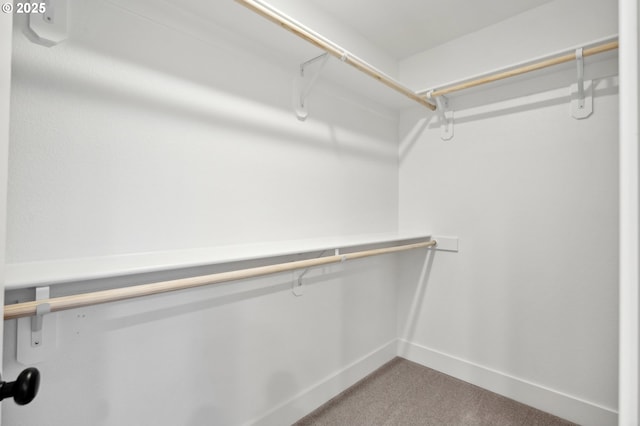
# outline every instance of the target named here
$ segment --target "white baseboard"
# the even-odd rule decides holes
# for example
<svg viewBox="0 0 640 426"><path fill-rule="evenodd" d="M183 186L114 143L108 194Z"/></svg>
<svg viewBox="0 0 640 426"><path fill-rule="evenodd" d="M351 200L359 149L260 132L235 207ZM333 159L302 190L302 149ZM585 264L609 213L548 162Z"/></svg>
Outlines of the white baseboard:
<svg viewBox="0 0 640 426"><path fill-rule="evenodd" d="M581 399L504 373L436 350L402 340L393 340L355 361L323 380L311 386L245 425L270 426L279 426L293 423L323 404L397 356L399 356L467 382L584 426L617 426L617 411Z"/></svg>
<svg viewBox="0 0 640 426"><path fill-rule="evenodd" d="M290 425L351 386L397 356L397 340L395 339L348 365L320 382L309 387L290 399L275 407L259 417L246 423L246 425L275 426Z"/></svg>
<svg viewBox="0 0 640 426"><path fill-rule="evenodd" d="M617 412L613 410L545 387L441 352L403 340L398 340L398 356L409 360L507 397L584 426L617 426Z"/></svg>

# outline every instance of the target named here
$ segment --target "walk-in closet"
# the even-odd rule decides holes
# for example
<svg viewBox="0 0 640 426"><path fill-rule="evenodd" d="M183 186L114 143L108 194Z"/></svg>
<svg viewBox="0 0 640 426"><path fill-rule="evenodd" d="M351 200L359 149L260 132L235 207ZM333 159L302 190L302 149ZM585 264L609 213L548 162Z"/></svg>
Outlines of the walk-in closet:
<svg viewBox="0 0 640 426"><path fill-rule="evenodd" d="M0 15L0 276L3 288L1 426L472 425L531 425L638 426L638 408L638 0L304 0L5 0Z"/></svg>

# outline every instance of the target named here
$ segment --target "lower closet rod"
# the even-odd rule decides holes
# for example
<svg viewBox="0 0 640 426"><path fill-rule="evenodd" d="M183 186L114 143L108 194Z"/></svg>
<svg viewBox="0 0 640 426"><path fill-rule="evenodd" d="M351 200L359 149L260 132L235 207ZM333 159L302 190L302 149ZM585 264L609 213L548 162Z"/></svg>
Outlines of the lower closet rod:
<svg viewBox="0 0 640 426"><path fill-rule="evenodd" d="M153 283L67 296L8 305L4 305L4 319L7 320L36 315L37 307L41 305L48 305L48 312L54 312L140 297L214 284L245 279L306 268L373 256L435 246L438 244L436 240L395 246L317 258L283 263L207 275Z"/></svg>

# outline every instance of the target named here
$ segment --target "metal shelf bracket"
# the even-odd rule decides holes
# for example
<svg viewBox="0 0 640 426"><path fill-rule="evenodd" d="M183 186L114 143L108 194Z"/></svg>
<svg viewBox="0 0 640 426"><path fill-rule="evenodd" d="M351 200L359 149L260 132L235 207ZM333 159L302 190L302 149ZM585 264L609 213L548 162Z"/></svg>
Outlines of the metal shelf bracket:
<svg viewBox="0 0 640 426"><path fill-rule="evenodd" d="M446 141L452 139L453 135L453 123L454 115L452 110L448 110L448 99L443 95L432 97L433 89L427 93L427 99L435 101L437 107L436 110L439 117L439 121L441 129L441 139Z"/></svg>
<svg viewBox="0 0 640 426"><path fill-rule="evenodd" d="M590 116L593 111L593 84L592 80L584 81L584 67L583 48L579 48L575 51L577 71L577 83L571 86L571 115L576 119L584 119Z"/></svg>
<svg viewBox="0 0 640 426"><path fill-rule="evenodd" d="M293 277L294 277L292 285L292 293L296 296L301 296L304 294L303 277L310 271L311 267L304 269L296 278L297 271L293 271ZM327 250L323 250L317 258L323 257ZM339 256L339 249L335 249L335 256ZM344 258L343 261L344 263Z"/></svg>
<svg viewBox="0 0 640 426"><path fill-rule="evenodd" d="M36 306L36 314L31 319L31 347L37 347L42 344L42 337L43 317L51 312L51 307L49 303L43 303ZM40 287L36 289L36 300L40 300L49 299L49 295L50 291L49 287Z"/></svg>
<svg viewBox="0 0 640 426"><path fill-rule="evenodd" d="M26 365L30 365L42 361L52 354L57 347L57 315L51 314L51 305L48 303L42 303L37 305L35 315L30 318L22 318L18 319L17 330L17 350L16 357L19 362ZM44 286L35 288L35 301L50 299L50 286Z"/></svg>
<svg viewBox="0 0 640 426"><path fill-rule="evenodd" d="M300 121L304 121L308 116L308 97L321 72L329 57L329 53L324 53L301 64L293 85L293 106L297 117Z"/></svg>

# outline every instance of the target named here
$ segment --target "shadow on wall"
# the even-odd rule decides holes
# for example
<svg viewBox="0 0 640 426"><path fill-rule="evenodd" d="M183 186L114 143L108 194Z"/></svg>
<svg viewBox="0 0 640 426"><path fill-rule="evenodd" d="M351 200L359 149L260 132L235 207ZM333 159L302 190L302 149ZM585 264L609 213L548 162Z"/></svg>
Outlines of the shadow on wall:
<svg viewBox="0 0 640 426"><path fill-rule="evenodd" d="M400 139L399 148L399 160L401 164L412 150L414 146L421 138L425 129L434 127L434 123L438 122L437 114L431 113L428 117L424 118L422 112L414 119L418 120L417 124L410 129L410 133Z"/></svg>
<svg viewBox="0 0 640 426"><path fill-rule="evenodd" d="M119 330L191 314L283 292L291 291L294 277L288 273L278 273L271 275L226 282L112 303L92 306L92 317L100 318L100 321L92 321L91 329L82 328L82 334ZM202 275L219 273L316 257L314 252L303 256L287 256L192 268L183 270L174 270L86 281L55 286L52 298L91 291L96 291L126 287ZM353 276L355 272L333 269L329 266L312 268L317 274L305 276L304 286L321 285L336 278ZM33 299L32 289L18 289L7 293L7 299L17 302L25 302ZM298 269L295 274L301 274Z"/></svg>
<svg viewBox="0 0 640 426"><path fill-rule="evenodd" d="M295 67L284 67L254 44L248 51L249 42L239 42L220 30L212 32L206 40L166 27L160 23L131 16L121 16L123 12L102 6L99 2L91 7L84 5L76 13L90 21L103 11L122 25L123 37L131 36L131 43L123 45L112 37L76 28L71 39L47 51L27 41L24 35L17 35L14 44L14 81L24 81L39 92L55 92L60 102L97 103L155 112L170 120L181 119L195 124L218 128L237 128L245 132L257 133L274 141L299 144L312 142L314 147L325 149L328 140L325 122L367 137L367 144L356 144L343 134L340 140L342 151L360 157L370 157L375 160L388 161L395 143L380 137L378 125L355 126L351 114L344 114L345 110L361 109L358 115L376 113L373 109L357 102L344 103L339 90L327 88L322 99L314 99L315 122L300 126L291 107L291 81ZM23 17L17 17L17 27L26 25ZM396 117L389 115L383 119L393 124ZM331 107L336 101L341 103L341 108Z"/></svg>
<svg viewBox="0 0 640 426"><path fill-rule="evenodd" d="M416 282L415 289L413 295L410 299L411 303L403 328L400 334L400 338L409 341L413 340L417 324L421 314L422 307L425 305L424 300L427 290L432 268L436 254L436 250L428 250L426 255L418 278Z"/></svg>
<svg viewBox="0 0 640 426"><path fill-rule="evenodd" d="M569 91L570 79L566 70L552 75L544 76L524 82L517 81L499 86L495 84L480 89L476 88L451 96L448 108L454 112L453 124L456 125L541 109L564 104L570 109L571 95ZM405 160L417 142L421 140L426 129L438 131L441 126L439 117L437 112L432 112L425 118L421 110L411 111L411 115L416 124L409 128L405 135L401 135L399 153L401 163ZM606 77L593 80L593 98L618 94L617 77ZM567 120L573 120L567 111ZM453 141L456 138L454 130Z"/></svg>
<svg viewBox="0 0 640 426"><path fill-rule="evenodd" d="M245 280L241 283L234 282L158 295L121 302L117 302L121 307L111 304L112 308L97 310L97 316L104 315L99 321L93 321L94 330L84 330L84 334L91 333L121 330L145 324L150 324L181 316L191 315L195 312L205 311L224 306L289 290L292 282L287 281L283 282L283 277L260 277L253 279ZM125 306L131 304L148 308L141 311ZM113 314L115 308L128 312L125 314ZM229 294L215 294L220 292L232 292ZM194 300L195 295L198 299Z"/></svg>
<svg viewBox="0 0 640 426"><path fill-rule="evenodd" d="M156 77L152 84L137 84L133 80L140 80L140 74L131 73L131 78L124 78L122 82L70 72L60 69L48 69L46 81L42 77L37 64L19 60L14 63L14 80L23 82L40 93L55 92L62 95L69 101L85 105L87 101L100 105L112 105L116 108L138 109L147 112L152 111L156 113L159 120L169 119L175 122L176 118L199 125L204 125L216 131L228 128L236 129L246 133L255 133L270 143L291 144L298 146L303 143L312 148L326 150L328 141L332 141L334 147L339 143L341 153L382 162L389 162L391 150L385 147L371 148L380 140L368 139L370 144L356 144L348 138L338 139L334 124L330 128L330 137L326 136L327 131L317 132L321 129L310 123L304 128L299 127L292 111L276 111L268 105L262 106L251 100L237 97L206 87L199 87L189 82ZM317 111L318 118L326 116L327 112ZM292 124L283 126L283 119ZM158 90L158 84L163 88ZM210 135L215 138L215 132Z"/></svg>
<svg viewBox="0 0 640 426"><path fill-rule="evenodd" d="M504 97L504 91L512 86L501 88L489 98L482 93L463 98L457 99L452 104L452 109L462 113L455 117L454 122L459 124L477 121L513 114L541 109L548 107L565 104L567 105L567 119L574 119L569 115L571 95L568 88L554 89L535 95L513 92L519 96ZM594 88L593 97L612 95L617 93L618 89L615 76L593 81ZM439 119L431 122L430 129L439 128Z"/></svg>
<svg viewBox="0 0 640 426"><path fill-rule="evenodd" d="M212 405L205 405L201 406L194 412L189 420L185 424L185 426L200 426L218 424L230 424L226 419L225 421L224 415L225 411L220 409L216 405L210 404Z"/></svg>
<svg viewBox="0 0 640 426"><path fill-rule="evenodd" d="M265 405L268 407L280 407L283 403L283 396L295 395L300 392L300 384L296 381L295 377L292 373L285 371L277 371L270 376L266 384L265 392L267 401ZM295 418L301 418L307 413L300 409ZM296 405L289 404L293 407Z"/></svg>

